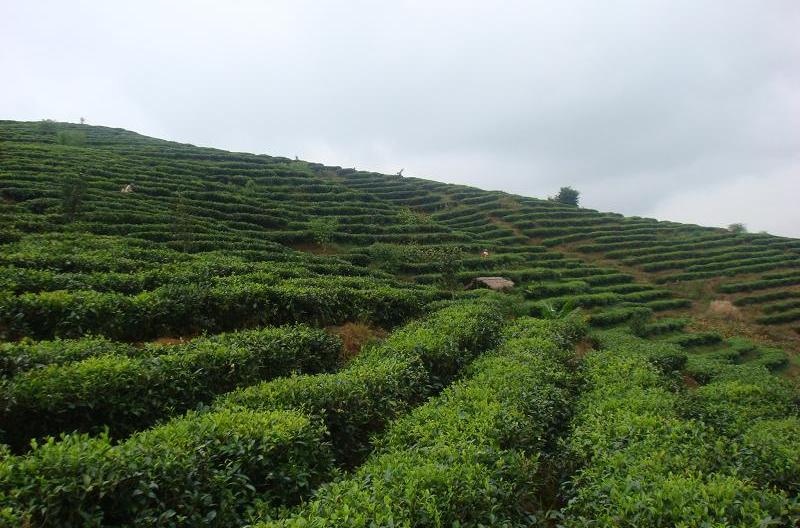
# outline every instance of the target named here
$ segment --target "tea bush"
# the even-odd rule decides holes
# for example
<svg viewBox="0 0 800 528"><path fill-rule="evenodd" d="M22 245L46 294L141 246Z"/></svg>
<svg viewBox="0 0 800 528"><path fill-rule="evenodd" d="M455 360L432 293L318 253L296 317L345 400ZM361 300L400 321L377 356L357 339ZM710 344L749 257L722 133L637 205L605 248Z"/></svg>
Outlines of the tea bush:
<svg viewBox="0 0 800 528"><path fill-rule="evenodd" d="M219 399L216 404L226 407L241 406L253 409L300 409L322 418L327 425L338 460L347 465L356 464L369 450L369 438L394 417L400 415L449 383L473 357L498 343L502 321L498 306L484 303L466 304L460 303L440 310L421 321L412 323L394 333L383 343L361 354L346 368L335 373L288 377L241 389Z"/></svg>
<svg viewBox="0 0 800 528"><path fill-rule="evenodd" d="M216 332L252 325L281 324L300 321L321 325L340 324L344 321L366 319L379 325L394 326L419 313L424 302L437 296L434 291L401 289L385 286L363 289L335 285L301 286L288 282L272 285L234 278L220 285L211 288L200 285L168 285L132 296L111 292L81 291L59 291L22 294L18 296L0 293L0 334L8 338L28 336L46 339L54 337L78 337L88 333L100 334L113 339L129 340L201 330Z"/></svg>
<svg viewBox="0 0 800 528"><path fill-rule="evenodd" d="M536 490L542 484L535 479L540 453L553 438L568 413L574 387L574 379L566 364L568 354L556 344L560 340L538 322L527 332L522 320L498 351L482 357L469 367L468 377L448 388L439 396L396 422L378 443L376 453L354 474L320 489L312 500L296 516L258 526L465 526L521 526L531 519Z"/></svg>
<svg viewBox="0 0 800 528"><path fill-rule="evenodd" d="M5 495L0 497L0 507L10 507L31 525L46 527L155 526L227 526L243 524L249 507L256 498L269 503L294 504L331 475L332 459L325 443L325 430L319 423L297 412L287 411L258 412L243 410L221 410L203 414L190 413L185 417L136 435L116 446L105 436L94 438L77 434L35 445L31 453L23 457L8 457L0 461L0 486Z"/></svg>
<svg viewBox="0 0 800 528"><path fill-rule="evenodd" d="M78 361L91 357L100 356L109 354L121 356L133 356L139 353L138 349L127 343L114 342L102 337L89 337L84 339L68 340L57 339L52 341L25 341L14 343L0 343L0 377L9 377L21 372L50 365L61 365Z"/></svg>
<svg viewBox="0 0 800 528"><path fill-rule="evenodd" d="M671 390L672 382L651 365L651 345L647 342L618 332L604 335L600 340L601 348L586 357L587 390L580 399L575 425L568 442L569 456L575 460L578 468L571 481L565 488L568 504L564 512L564 526L686 526L717 525L753 526L780 519L782 524L789 522L790 503L784 494L757 485L737 475L736 467L738 460L732 444L717 436L714 429L703 422L682 418L680 396Z"/></svg>
<svg viewBox="0 0 800 528"><path fill-rule="evenodd" d="M333 368L338 360L341 345L339 340L321 331L302 326L282 328L271 328L196 340L169 353L152 357L132 357L104 355L65 365L53 365L20 374L10 379L1 396L0 421L3 426L6 442L18 450L23 449L29 439L69 431L97 432L108 426L115 439L150 425L161 418L186 410L234 388L297 371L317 372Z"/></svg>

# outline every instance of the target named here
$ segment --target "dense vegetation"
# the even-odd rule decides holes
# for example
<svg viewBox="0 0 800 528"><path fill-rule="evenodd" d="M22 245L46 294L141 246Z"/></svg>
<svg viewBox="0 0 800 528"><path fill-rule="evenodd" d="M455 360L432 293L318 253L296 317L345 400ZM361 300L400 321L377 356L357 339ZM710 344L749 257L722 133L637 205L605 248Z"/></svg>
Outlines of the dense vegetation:
<svg viewBox="0 0 800 528"><path fill-rule="evenodd" d="M549 201L267 156L228 152L159 140L116 129L59 123L0 122L0 526L331 526L633 526L794 526L800 518L800 427L795 372L800 323L800 240L604 213L577 207L578 192L567 187ZM477 277L502 277L515 283L502 293L478 288Z"/></svg>

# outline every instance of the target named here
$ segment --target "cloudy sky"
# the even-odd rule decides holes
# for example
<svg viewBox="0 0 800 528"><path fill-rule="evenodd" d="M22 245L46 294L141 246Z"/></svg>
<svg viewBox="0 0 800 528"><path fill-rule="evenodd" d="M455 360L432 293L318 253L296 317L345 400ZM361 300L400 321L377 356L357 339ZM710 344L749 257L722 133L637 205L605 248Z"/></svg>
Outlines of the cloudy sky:
<svg viewBox="0 0 800 528"><path fill-rule="evenodd" d="M163 138L228 149L287 156L332 164L416 176L545 198L564 184L580 189L586 207L710 225L744 222L750 230L800 236L800 0L691 0L471 2L467 1L233 1L155 2L0 0L0 119L78 121L120 127Z"/></svg>

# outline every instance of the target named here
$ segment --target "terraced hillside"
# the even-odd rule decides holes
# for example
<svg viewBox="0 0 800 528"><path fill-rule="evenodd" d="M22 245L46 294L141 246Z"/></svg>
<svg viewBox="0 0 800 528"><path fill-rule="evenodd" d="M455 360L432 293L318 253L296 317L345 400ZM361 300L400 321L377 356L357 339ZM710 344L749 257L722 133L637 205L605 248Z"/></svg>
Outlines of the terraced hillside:
<svg viewBox="0 0 800 528"><path fill-rule="evenodd" d="M497 192L260 155L228 152L153 139L119 129L66 124L5 122L0 122L0 435L0 522L13 526L432 526L733 526L793 525L797 518L800 475L795 358L800 340L800 241L606 213ZM516 283L508 292L464 288L482 276L502 276Z"/></svg>
<svg viewBox="0 0 800 528"><path fill-rule="evenodd" d="M573 282L572 288L564 284L563 294L573 296L589 293L579 277L563 270L577 264L603 269L602 273L622 273L632 277L631 282L650 285L656 290L640 294L652 300L674 298L652 305L658 310L669 310L671 315L691 315L699 328L718 330L729 335L743 334L795 350L799 348L800 316L800 241L766 234L733 233L727 230L639 218L572 207L548 201L394 176L352 173L331 178L399 205L427 213L430 221L483 239L483 244L503 253L506 246L523 245L538 253L539 260L524 257L526 267L552 267L561 273L557 276L526 274L509 265L485 266L493 259L486 259L481 269L487 274L509 275L526 281ZM536 284L543 297L551 284ZM627 304L631 299L620 299L609 303ZM471 270L465 270L461 277L468 278ZM633 284L622 291L635 291ZM416 276L423 283L427 277Z"/></svg>

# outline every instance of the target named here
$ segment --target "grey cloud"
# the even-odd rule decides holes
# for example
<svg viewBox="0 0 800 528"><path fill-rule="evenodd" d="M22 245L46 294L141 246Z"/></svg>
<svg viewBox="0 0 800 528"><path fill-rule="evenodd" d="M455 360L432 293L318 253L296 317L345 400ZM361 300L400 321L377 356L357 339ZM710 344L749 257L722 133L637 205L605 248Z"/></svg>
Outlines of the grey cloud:
<svg viewBox="0 0 800 528"><path fill-rule="evenodd" d="M556 2L231 2L139 2L127 5L107 2L9 2L0 7L0 62L9 82L0 86L0 117L22 119L56 118L75 121L83 114L93 123L121 126L161 137L226 148L293 156L340 165L393 172L404 166L406 174L544 197L566 183L581 189L588 207L716 225L739 221L780 234L800 236L794 203L783 198L800 192L800 31L800 5L795 1L584 1Z"/></svg>

